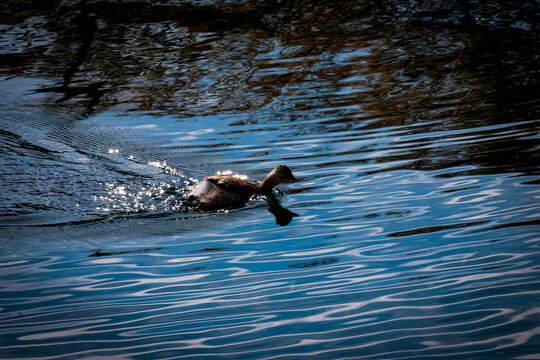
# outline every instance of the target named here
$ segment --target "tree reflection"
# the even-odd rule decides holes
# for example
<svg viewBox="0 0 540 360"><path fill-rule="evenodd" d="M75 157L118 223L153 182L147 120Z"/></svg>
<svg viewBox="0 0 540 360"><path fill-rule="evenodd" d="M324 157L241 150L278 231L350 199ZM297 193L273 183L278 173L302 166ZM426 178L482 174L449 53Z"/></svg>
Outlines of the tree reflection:
<svg viewBox="0 0 540 360"><path fill-rule="evenodd" d="M81 117L105 111L158 111L183 117L231 113L249 114L238 122L264 122L278 118L295 123L302 119L325 118L318 122L296 128L299 136L326 131L331 125L363 130L437 121L437 131L451 131L476 126L478 122L501 123L537 118L538 104L536 55L538 42L533 13L535 2L501 2L493 6L475 1L466 2L414 1L404 4L382 0L375 2L250 1L201 3L195 2L130 2L104 1L44 2L22 1L2 5L3 40L0 58L4 76L46 77L54 83L36 91L54 94L57 107ZM442 149L418 150L392 157L381 157L378 162L417 157L407 168L428 169L444 167L465 161L494 165L501 157L510 157L510 165L523 160L511 147L491 157L496 150L491 143L473 146L464 143ZM520 146L529 154L535 142L521 140Z"/></svg>

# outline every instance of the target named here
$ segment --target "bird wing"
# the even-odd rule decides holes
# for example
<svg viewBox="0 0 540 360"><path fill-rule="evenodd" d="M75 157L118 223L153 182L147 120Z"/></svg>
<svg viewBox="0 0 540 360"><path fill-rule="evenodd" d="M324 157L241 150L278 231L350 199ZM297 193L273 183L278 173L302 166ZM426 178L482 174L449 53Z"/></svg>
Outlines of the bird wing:
<svg viewBox="0 0 540 360"><path fill-rule="evenodd" d="M246 194L250 195L255 194L256 190L255 186L247 181L237 178L229 176L219 175L212 176L206 177L203 179L227 191L235 193Z"/></svg>

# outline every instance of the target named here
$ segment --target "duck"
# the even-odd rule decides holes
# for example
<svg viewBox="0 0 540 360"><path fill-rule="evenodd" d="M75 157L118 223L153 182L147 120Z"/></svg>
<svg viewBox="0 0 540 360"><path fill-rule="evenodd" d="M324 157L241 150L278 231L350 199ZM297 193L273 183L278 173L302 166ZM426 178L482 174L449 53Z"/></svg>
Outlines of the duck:
<svg viewBox="0 0 540 360"><path fill-rule="evenodd" d="M298 182L304 180L303 178L296 178L292 173L291 169L284 165L278 165L269 173L261 183L255 184L235 176L229 175L217 175L204 177L203 180L194 186L187 201L193 202L202 208L211 210L233 208L245 205L252 196L258 194L268 196L272 196L272 191L275 186L282 183L289 183Z"/></svg>

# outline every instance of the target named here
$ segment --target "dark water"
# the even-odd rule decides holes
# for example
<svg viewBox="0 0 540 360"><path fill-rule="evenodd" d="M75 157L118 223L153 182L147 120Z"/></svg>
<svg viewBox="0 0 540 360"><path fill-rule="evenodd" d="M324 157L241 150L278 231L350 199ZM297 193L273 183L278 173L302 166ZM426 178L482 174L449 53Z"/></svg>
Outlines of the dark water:
<svg viewBox="0 0 540 360"><path fill-rule="evenodd" d="M49 2L11 1L0 5L0 358L13 359L377 359L540 359L540 240L538 28L536 2L393 2L224 1L174 2ZM198 211L186 201L190 186L203 176L228 170L258 181L277 164L286 164L306 180L277 190L280 206L257 198L242 208L217 212Z"/></svg>

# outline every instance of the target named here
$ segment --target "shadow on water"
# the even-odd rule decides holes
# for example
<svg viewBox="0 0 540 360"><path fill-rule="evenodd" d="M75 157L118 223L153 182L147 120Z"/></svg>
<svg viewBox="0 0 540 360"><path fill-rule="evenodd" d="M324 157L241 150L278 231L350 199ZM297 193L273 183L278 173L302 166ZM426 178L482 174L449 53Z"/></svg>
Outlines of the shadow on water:
<svg viewBox="0 0 540 360"><path fill-rule="evenodd" d="M240 1L22 1L0 2L0 299L0 357L25 359L37 356L59 359L115 357L119 358L328 359L406 359L415 358L526 359L538 356L538 186L540 93L538 83L539 27L536 1ZM191 187L202 177L227 170L259 181L277 164L285 164L307 180L281 189L270 199L255 199L239 209L209 212L194 208L187 200Z"/></svg>
<svg viewBox="0 0 540 360"><path fill-rule="evenodd" d="M275 219L275 223L281 226L286 226L291 222L294 217L299 216L299 214L293 212L285 208L280 204L279 200L272 196L269 200L269 206L268 211L274 215Z"/></svg>

